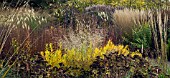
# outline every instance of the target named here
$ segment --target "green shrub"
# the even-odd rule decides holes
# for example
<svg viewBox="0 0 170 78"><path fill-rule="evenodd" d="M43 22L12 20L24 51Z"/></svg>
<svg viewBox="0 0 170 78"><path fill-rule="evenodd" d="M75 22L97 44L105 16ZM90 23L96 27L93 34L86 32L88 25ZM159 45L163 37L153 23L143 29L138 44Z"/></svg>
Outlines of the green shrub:
<svg viewBox="0 0 170 78"><path fill-rule="evenodd" d="M151 44L152 46L151 35L151 30L149 26L149 24L145 23L147 24L140 25L142 26L137 27L132 30L132 36L126 35L124 38L124 40L126 44L129 44L133 47L137 47L139 49L143 49L141 48L146 49L151 49L152 48Z"/></svg>

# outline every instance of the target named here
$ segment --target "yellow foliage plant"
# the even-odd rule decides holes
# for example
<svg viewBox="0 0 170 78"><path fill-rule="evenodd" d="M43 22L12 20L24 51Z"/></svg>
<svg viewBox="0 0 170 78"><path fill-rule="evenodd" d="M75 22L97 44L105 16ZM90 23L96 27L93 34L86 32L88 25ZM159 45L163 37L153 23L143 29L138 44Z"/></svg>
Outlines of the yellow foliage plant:
<svg viewBox="0 0 170 78"><path fill-rule="evenodd" d="M50 65L53 67L55 67L55 66L59 68L60 68L60 63L63 63L64 65L64 67L74 67L78 68L77 67L81 69L88 70L90 69L90 65L95 61L97 56L99 56L103 59L104 58L104 54L113 52L117 52L119 56L120 54L121 56L121 54L125 56L129 56L128 55L133 58L136 55L140 57L142 57L142 54L138 51L134 52L130 52L128 46L119 45L115 45L109 40L107 44L103 47L97 48L98 47L94 48L93 49L92 45L82 47L81 49L73 48L71 49L62 49L60 45L60 48L54 51L51 42L50 44L46 46L46 51L43 52L42 50L41 54L42 56L48 63ZM61 51L65 50L63 51L65 51L65 53Z"/></svg>

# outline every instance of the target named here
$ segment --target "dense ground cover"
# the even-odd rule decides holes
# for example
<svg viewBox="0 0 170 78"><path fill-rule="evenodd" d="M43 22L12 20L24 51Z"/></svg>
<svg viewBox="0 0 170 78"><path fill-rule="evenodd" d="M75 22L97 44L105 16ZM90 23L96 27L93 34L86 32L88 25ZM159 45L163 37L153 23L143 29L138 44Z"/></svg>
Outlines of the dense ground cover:
<svg viewBox="0 0 170 78"><path fill-rule="evenodd" d="M30 78L35 77L46 78L58 78L62 77L71 78L69 77L78 78L104 78L153 78L157 77L162 78L170 78L170 69L168 61L170 58L170 38L169 19L170 11L168 7L169 2L167 1L162 2L158 1L153 2L141 0L92 0L81 0L83 1L75 0L69 0L71 1L63 0L40 0L40 2L36 2L36 0L30 0L34 2L21 3L17 5L16 2L12 2L8 0L7 3L1 3L0 14L0 78Z"/></svg>

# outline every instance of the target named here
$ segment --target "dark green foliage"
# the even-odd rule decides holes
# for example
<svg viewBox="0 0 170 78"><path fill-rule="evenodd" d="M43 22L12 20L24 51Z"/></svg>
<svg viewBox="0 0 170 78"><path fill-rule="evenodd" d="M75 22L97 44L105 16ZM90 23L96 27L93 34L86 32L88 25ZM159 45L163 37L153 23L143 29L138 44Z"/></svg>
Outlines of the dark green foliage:
<svg viewBox="0 0 170 78"><path fill-rule="evenodd" d="M125 34L124 40L126 44L130 44L132 48L133 47L136 47L138 49L142 49L142 48L146 50L149 49L153 48L152 45L152 38L151 34L152 36L151 31L151 27L150 29L149 24L145 23L147 24L143 24L138 27L134 28L132 31L132 36L126 35Z"/></svg>

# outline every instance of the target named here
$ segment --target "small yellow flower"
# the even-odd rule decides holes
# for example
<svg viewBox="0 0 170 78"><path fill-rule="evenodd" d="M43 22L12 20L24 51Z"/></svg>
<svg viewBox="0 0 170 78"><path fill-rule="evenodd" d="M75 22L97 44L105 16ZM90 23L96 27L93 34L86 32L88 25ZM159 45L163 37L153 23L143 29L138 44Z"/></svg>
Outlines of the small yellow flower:
<svg viewBox="0 0 170 78"><path fill-rule="evenodd" d="M40 52L41 56L44 57L44 52Z"/></svg>
<svg viewBox="0 0 170 78"><path fill-rule="evenodd" d="M137 51L136 52L132 52L130 56L132 57L132 58L136 55L140 57L142 57L142 54Z"/></svg>
<svg viewBox="0 0 170 78"><path fill-rule="evenodd" d="M50 29L54 29L53 25L52 27L51 25Z"/></svg>
<svg viewBox="0 0 170 78"><path fill-rule="evenodd" d="M136 53L131 53L130 57L131 56L133 58L135 54Z"/></svg>
<svg viewBox="0 0 170 78"><path fill-rule="evenodd" d="M96 47L93 55L94 56L98 56L98 53L101 51L97 48Z"/></svg>
<svg viewBox="0 0 170 78"><path fill-rule="evenodd" d="M129 51L127 49L124 54L124 56L125 56L129 55Z"/></svg>
<svg viewBox="0 0 170 78"><path fill-rule="evenodd" d="M125 56L126 56L130 53L129 52L128 46L125 46L121 51L121 53Z"/></svg>
<svg viewBox="0 0 170 78"><path fill-rule="evenodd" d="M51 46L53 46L51 42L49 45L49 47L51 52L53 52L53 47Z"/></svg>
<svg viewBox="0 0 170 78"><path fill-rule="evenodd" d="M123 45L118 45L118 50L121 50L125 47Z"/></svg>

